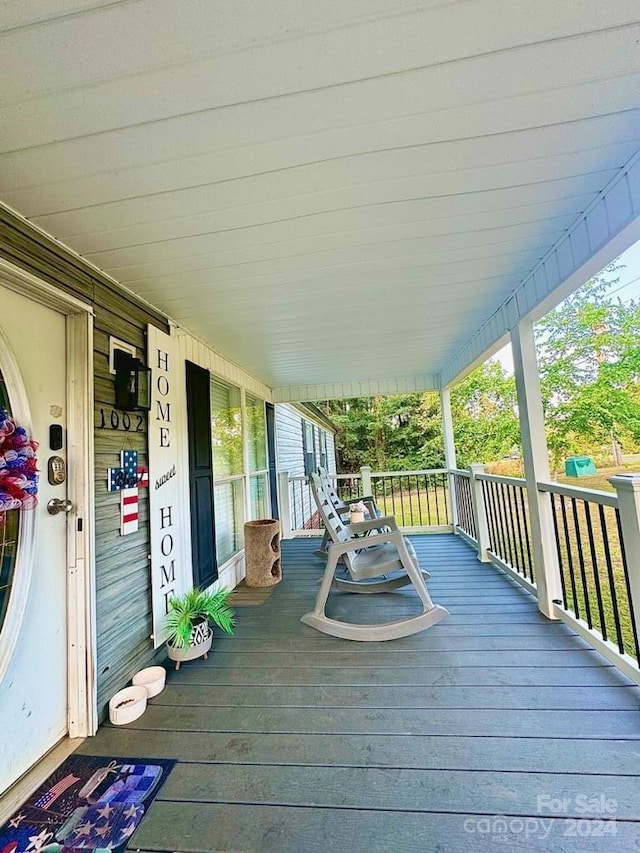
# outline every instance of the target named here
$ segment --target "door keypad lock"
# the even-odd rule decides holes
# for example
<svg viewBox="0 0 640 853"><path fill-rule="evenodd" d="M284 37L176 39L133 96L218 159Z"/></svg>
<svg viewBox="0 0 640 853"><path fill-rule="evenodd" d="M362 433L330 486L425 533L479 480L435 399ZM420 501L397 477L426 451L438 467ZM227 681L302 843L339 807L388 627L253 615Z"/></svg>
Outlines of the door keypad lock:
<svg viewBox="0 0 640 853"><path fill-rule="evenodd" d="M48 480L51 485L60 485L64 483L66 479L66 465L64 459L59 456L51 456L48 461Z"/></svg>

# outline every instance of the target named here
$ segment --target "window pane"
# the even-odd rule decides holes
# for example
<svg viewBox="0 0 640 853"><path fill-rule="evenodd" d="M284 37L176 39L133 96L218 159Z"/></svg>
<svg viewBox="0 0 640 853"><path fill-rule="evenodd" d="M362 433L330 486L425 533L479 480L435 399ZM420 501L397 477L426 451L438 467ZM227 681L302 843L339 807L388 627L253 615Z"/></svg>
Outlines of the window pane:
<svg viewBox="0 0 640 853"><path fill-rule="evenodd" d="M317 468L315 448L315 429L314 425L303 419L302 430L303 428L303 434L304 471L306 475L317 472Z"/></svg>
<svg viewBox="0 0 640 853"><path fill-rule="evenodd" d="M243 547L243 495L242 480L235 480L227 483L216 484L214 490L214 503L216 534L216 547L218 566L222 565Z"/></svg>
<svg viewBox="0 0 640 853"><path fill-rule="evenodd" d="M250 476L250 503L251 519L260 519L270 517L268 508L267 481L267 474L260 474Z"/></svg>
<svg viewBox="0 0 640 853"><path fill-rule="evenodd" d="M214 473L217 477L227 476L243 473L242 429L240 399L240 391L237 387L227 385L215 379L211 379L211 408L212 442Z"/></svg>
<svg viewBox="0 0 640 853"><path fill-rule="evenodd" d="M247 432L249 467L249 471L259 471L267 468L266 442L266 426L264 401L247 393L246 398Z"/></svg>

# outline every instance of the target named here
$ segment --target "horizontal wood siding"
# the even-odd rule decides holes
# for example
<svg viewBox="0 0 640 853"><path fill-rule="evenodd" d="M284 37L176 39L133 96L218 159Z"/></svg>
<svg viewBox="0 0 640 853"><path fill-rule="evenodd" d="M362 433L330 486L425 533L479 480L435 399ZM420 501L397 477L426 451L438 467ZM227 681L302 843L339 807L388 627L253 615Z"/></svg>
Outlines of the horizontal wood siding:
<svg viewBox="0 0 640 853"><path fill-rule="evenodd" d="M329 432L327 434L327 466L330 474L337 474L335 443L335 436Z"/></svg>
<svg viewBox="0 0 640 853"><path fill-rule="evenodd" d="M151 629L150 584L149 566L148 489L141 489L139 494L140 530L123 538L120 534L120 494L107 492L107 468L119 466L121 449L136 449L139 454L139 464L147 464L147 413L129 413L128 430L124 428L123 413L114 410L114 381L108 365L109 335L135 346L141 359L146 360L146 324L151 323L168 332L168 325L162 315L137 301L65 249L30 227L27 223L0 207L0 256L47 282L93 306L95 314L94 335L94 386L96 585L98 711L104 717L109 697L125 684L136 670L148 664L156 656L150 639Z"/></svg>
<svg viewBox="0 0 640 853"><path fill-rule="evenodd" d="M277 462L278 471L288 471L291 476L301 476L305 474L302 428L303 419L315 424L315 448L316 458L319 462L321 456L320 432L326 432L326 439L328 471L336 473L335 450L335 439L333 434L315 421L311 415L305 416L296 408L287 404L276 404L276 416ZM310 524L317 511L309 487L296 481L290 492L291 516L294 529L301 529Z"/></svg>
<svg viewBox="0 0 640 853"><path fill-rule="evenodd" d="M276 407L276 427L277 467L278 471L288 471L291 476L303 476L305 472L302 431L302 415L291 406L279 403ZM312 516L312 501L309 487L297 481L291 486L289 498L290 502L291 521L294 529L301 529Z"/></svg>
<svg viewBox="0 0 640 853"><path fill-rule="evenodd" d="M288 471L291 476L304 475L304 458L302 440L302 415L289 405L278 404L275 408L276 418L277 464L278 471Z"/></svg>

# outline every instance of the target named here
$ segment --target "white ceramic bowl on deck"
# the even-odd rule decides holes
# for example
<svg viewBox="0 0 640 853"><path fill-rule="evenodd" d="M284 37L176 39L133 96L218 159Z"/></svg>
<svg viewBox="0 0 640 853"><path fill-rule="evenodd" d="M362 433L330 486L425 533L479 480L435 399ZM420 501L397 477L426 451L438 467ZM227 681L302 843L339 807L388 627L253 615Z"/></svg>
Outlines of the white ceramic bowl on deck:
<svg viewBox="0 0 640 853"><path fill-rule="evenodd" d="M146 688L147 692L147 698L151 698L161 693L165 686L166 674L165 668L161 666L153 666L141 670L134 675L132 680L133 686L142 686Z"/></svg>
<svg viewBox="0 0 640 853"><path fill-rule="evenodd" d="M132 722L142 715L146 709L147 701L147 691L145 687L139 686L132 686L117 692L111 699L109 703L109 718L111 723L115 725L123 725Z"/></svg>

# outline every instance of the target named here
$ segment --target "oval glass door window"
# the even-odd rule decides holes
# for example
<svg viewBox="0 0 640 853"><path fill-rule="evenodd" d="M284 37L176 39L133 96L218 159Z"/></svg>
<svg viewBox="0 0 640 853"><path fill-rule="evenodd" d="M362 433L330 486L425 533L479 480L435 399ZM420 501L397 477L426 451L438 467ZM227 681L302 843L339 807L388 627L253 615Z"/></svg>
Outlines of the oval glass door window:
<svg viewBox="0 0 640 853"><path fill-rule="evenodd" d="M14 577L17 558L20 516L20 510L14 509L0 513L0 633L5 620ZM11 415L11 409L5 382L0 372L0 405Z"/></svg>

